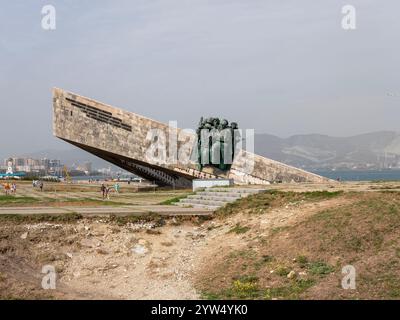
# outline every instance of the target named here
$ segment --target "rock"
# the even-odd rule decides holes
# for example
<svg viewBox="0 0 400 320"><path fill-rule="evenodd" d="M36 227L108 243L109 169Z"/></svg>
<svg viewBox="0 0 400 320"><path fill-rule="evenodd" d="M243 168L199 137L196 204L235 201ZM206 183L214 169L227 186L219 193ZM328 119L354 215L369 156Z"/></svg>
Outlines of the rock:
<svg viewBox="0 0 400 320"><path fill-rule="evenodd" d="M132 249L132 252L137 253L135 254L143 255L147 253L148 251L148 249L144 246L140 244L135 245Z"/></svg>
<svg viewBox="0 0 400 320"><path fill-rule="evenodd" d="M94 247L94 244L92 240L88 239L83 239L80 241L80 245L83 247L87 247L90 248Z"/></svg>
<svg viewBox="0 0 400 320"><path fill-rule="evenodd" d="M96 252L99 254L105 255L109 253L105 250L100 248L99 248L95 250L97 251Z"/></svg>
<svg viewBox="0 0 400 320"><path fill-rule="evenodd" d="M66 253L67 257L69 257L71 260L73 256L72 253Z"/></svg>
<svg viewBox="0 0 400 320"><path fill-rule="evenodd" d="M158 230L149 229L147 230L146 231L147 234L155 235L159 235L162 233Z"/></svg>
<svg viewBox="0 0 400 320"><path fill-rule="evenodd" d="M291 279L296 277L296 273L293 269L292 272L291 270L287 276L287 278Z"/></svg>
<svg viewBox="0 0 400 320"><path fill-rule="evenodd" d="M27 239L28 233L29 232L27 232L23 233L20 237L22 239Z"/></svg>

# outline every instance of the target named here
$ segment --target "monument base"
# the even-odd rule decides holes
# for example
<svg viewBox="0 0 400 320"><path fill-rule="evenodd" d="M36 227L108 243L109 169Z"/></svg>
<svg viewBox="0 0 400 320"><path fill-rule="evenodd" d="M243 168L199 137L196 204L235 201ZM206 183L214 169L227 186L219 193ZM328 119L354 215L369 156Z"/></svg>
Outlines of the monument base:
<svg viewBox="0 0 400 320"><path fill-rule="evenodd" d="M195 191L201 189L209 188L214 187L228 187L233 185L235 180L231 179L194 179L192 182L193 187L193 191Z"/></svg>

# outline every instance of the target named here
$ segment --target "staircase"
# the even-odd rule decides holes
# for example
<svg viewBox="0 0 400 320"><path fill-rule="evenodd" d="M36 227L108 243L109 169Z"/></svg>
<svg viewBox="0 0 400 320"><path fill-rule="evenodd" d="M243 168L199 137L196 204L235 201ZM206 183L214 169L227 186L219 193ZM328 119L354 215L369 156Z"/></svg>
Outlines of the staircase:
<svg viewBox="0 0 400 320"><path fill-rule="evenodd" d="M209 188L202 191L197 191L194 195L190 195L186 198L182 199L174 205L185 207L201 208L211 210L216 210L221 207L225 206L227 203L231 203L241 198L247 197L247 196L265 191L265 189L241 188Z"/></svg>

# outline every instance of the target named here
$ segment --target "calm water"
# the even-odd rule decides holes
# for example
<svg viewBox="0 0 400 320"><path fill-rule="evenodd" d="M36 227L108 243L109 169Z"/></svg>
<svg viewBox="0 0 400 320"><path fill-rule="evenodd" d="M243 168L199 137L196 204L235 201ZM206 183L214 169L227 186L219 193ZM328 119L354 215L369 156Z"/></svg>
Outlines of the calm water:
<svg viewBox="0 0 400 320"><path fill-rule="evenodd" d="M365 181L388 180L400 180L400 170L372 170L360 171L356 170L350 171L342 171L320 170L310 170L319 175L336 180L338 177L343 181ZM95 179L103 180L111 177L101 176L76 176L71 179L75 181L92 179L97 180Z"/></svg>
<svg viewBox="0 0 400 320"><path fill-rule="evenodd" d="M70 178L74 181L79 181L92 179L90 180L97 180L97 179L101 181L107 178L110 179L110 177L108 176L73 176Z"/></svg>
<svg viewBox="0 0 400 320"><path fill-rule="evenodd" d="M313 170L312 172L335 180L339 178L343 181L365 181L388 180L400 180L400 170L376 170L360 171L356 170L350 171L325 171Z"/></svg>

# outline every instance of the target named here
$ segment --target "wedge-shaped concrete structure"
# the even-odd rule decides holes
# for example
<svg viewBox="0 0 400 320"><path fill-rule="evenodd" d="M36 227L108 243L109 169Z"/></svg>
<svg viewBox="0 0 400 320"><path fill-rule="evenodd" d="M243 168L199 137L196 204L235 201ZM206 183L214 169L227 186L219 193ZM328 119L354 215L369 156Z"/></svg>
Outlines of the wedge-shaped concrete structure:
<svg viewBox="0 0 400 320"><path fill-rule="evenodd" d="M192 179L231 178L237 184L267 184L275 182L326 182L328 179L243 150L236 153L230 170L222 171L213 167L205 167L200 172L198 164L190 159L195 147L197 137L195 133L177 128L172 128L165 124L79 95L56 88L53 91L53 128L55 136L126 170L160 185L169 185L179 187L190 187ZM154 157L154 144L157 139L150 134L155 130L165 132L166 151L163 157ZM173 143L172 137L176 138L177 143Z"/></svg>

